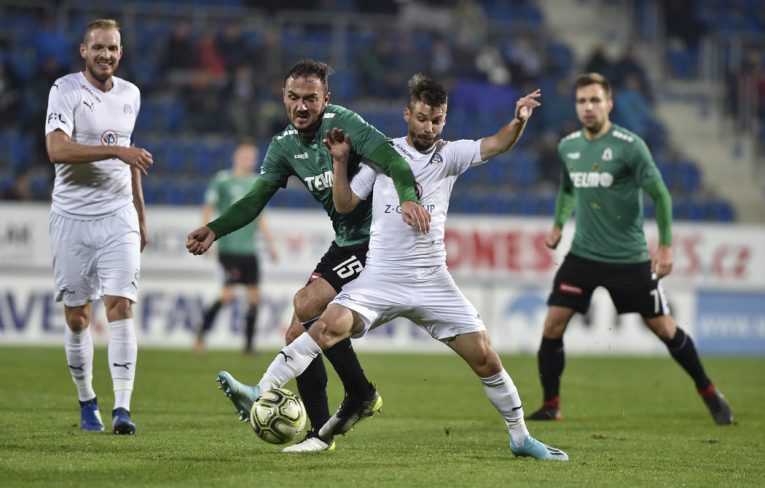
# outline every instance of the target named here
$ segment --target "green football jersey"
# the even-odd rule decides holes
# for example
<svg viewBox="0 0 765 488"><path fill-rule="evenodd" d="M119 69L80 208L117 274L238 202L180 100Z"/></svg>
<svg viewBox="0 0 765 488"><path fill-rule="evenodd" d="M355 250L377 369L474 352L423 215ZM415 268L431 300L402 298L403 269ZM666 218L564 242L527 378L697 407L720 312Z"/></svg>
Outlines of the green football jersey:
<svg viewBox="0 0 765 488"><path fill-rule="evenodd" d="M614 124L607 133L595 140L588 140L581 129L561 139L558 149L562 165L561 184L564 190L573 190L575 198L576 229L571 249L572 254L598 261L616 263L628 263L643 262L650 259L644 233L643 189L661 180L661 176L644 141L637 135Z"/></svg>
<svg viewBox="0 0 765 488"><path fill-rule="evenodd" d="M223 170L216 173L205 192L204 201L215 209L216 214L221 214L248 192L258 178L256 174L239 177L229 170ZM244 227L223 237L218 240L218 252L222 254L252 255L256 252L258 225L256 219Z"/></svg>
<svg viewBox="0 0 765 488"><path fill-rule="evenodd" d="M384 135L365 121L356 113L336 105L327 105L319 130L311 140L304 139L291 124L282 132L273 137L262 165L260 178L275 187L286 187L289 176L296 176L319 203L321 203L331 220L336 234L335 241L340 246L347 246L368 241L371 218L371 198L361 202L350 214L340 214L335 210L332 197L333 171L332 158L322 141L325 131L337 127L343 129L345 133L350 135L352 148L348 163L349 179L357 171L361 159L370 156L379 146L387 141Z"/></svg>

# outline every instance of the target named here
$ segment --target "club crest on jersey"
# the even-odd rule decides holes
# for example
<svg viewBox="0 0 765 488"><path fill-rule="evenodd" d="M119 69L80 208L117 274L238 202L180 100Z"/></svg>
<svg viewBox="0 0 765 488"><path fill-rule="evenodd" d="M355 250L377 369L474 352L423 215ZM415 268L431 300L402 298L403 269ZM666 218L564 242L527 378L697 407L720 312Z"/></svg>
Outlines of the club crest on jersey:
<svg viewBox="0 0 765 488"><path fill-rule="evenodd" d="M443 157L441 156L439 152L435 152L426 166L433 164L435 165L443 163Z"/></svg>
<svg viewBox="0 0 765 488"><path fill-rule="evenodd" d="M609 161L613 159L613 155L611 147L607 147L604 151L602 155L602 160L605 161Z"/></svg>
<svg viewBox="0 0 765 488"><path fill-rule="evenodd" d="M103 145L110 146L116 146L118 142L118 134L113 130L107 130L101 134L101 141Z"/></svg>
<svg viewBox="0 0 765 488"><path fill-rule="evenodd" d="M125 104L123 107L123 112L126 114L132 114L133 112L132 108L129 104Z"/></svg>

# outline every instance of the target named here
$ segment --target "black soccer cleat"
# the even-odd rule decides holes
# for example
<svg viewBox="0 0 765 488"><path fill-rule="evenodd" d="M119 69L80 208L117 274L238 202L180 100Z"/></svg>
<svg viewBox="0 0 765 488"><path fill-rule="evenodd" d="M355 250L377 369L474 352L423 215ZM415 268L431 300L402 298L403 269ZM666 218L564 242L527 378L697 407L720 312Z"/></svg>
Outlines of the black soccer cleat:
<svg viewBox="0 0 765 488"><path fill-rule="evenodd" d="M716 424L721 425L731 425L734 421L734 417L732 409L722 393L716 390L711 393L701 396L703 400L710 412Z"/></svg>
<svg viewBox="0 0 765 488"><path fill-rule="evenodd" d="M358 422L365 418L370 417L376 413L380 412L383 404L380 394L374 389L368 398L361 398L351 397L346 393L345 398L335 414L319 429L319 436L323 438L330 438L337 435L344 434L351 430Z"/></svg>
<svg viewBox="0 0 765 488"><path fill-rule="evenodd" d="M529 415L525 416L525 420L532 420L536 421L545 420L562 420L563 418L560 408L548 407L543 405L541 408Z"/></svg>

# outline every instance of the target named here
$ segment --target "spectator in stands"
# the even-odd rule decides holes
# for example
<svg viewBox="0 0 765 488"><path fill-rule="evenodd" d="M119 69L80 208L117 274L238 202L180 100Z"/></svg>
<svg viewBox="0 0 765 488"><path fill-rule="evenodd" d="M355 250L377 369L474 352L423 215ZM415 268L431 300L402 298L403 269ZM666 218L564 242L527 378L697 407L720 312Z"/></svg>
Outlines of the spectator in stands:
<svg viewBox="0 0 765 488"><path fill-rule="evenodd" d="M164 47L160 65L166 74L167 80L171 87L182 88L189 85L193 76L193 72L198 64L198 57L197 46L192 37L190 24L184 20L180 20L174 26L171 34Z"/></svg>
<svg viewBox="0 0 765 488"><path fill-rule="evenodd" d="M485 80L494 85L506 85L510 83L511 79L511 72L504 59L500 42L497 37L491 36L479 49L475 57L475 66L477 71L483 75Z"/></svg>
<svg viewBox="0 0 765 488"><path fill-rule="evenodd" d="M431 44L430 63L429 70L433 75L434 78L444 80L444 83L448 86L455 70L453 54L452 49L447 38L442 35L436 35Z"/></svg>
<svg viewBox="0 0 765 488"><path fill-rule="evenodd" d="M602 74L606 79L614 79L615 65L608 53L606 47L602 44L597 44L594 48L584 65L583 72L594 72Z"/></svg>
<svg viewBox="0 0 765 488"><path fill-rule="evenodd" d="M636 74L629 73L623 81L624 85L616 92L614 97L615 103L614 118L622 125L632 131L645 137L648 132L654 116L652 111L650 102L641 89L641 84L639 79Z"/></svg>
<svg viewBox="0 0 765 488"><path fill-rule="evenodd" d="M540 58L530 38L526 35L520 33L513 41L510 45L507 57L510 67L513 84L518 88L530 83L536 83L540 74L542 66Z"/></svg>
<svg viewBox="0 0 765 488"><path fill-rule="evenodd" d="M232 131L240 136L252 135L256 133L257 127L258 108L257 99L257 88L253 67L246 63L236 68L230 81L224 89L223 100L225 100L229 123L227 124Z"/></svg>
<svg viewBox="0 0 765 488"><path fill-rule="evenodd" d="M397 97L402 82L402 77L397 70L398 59L394 46L392 33L381 33L376 39L374 43L363 48L358 52L357 65L359 69L361 94L366 97L389 99Z"/></svg>
<svg viewBox="0 0 765 488"><path fill-rule="evenodd" d="M21 101L23 94L22 89L23 87L10 62L5 59L0 59L0 127L13 126L16 124L21 110Z"/></svg>
<svg viewBox="0 0 765 488"><path fill-rule="evenodd" d="M634 77L638 84L638 89L651 104L653 100L652 92L645 68L635 55L634 46L629 43L624 50L621 56L613 66L613 74L614 86L618 94L622 88L626 86L628 77Z"/></svg>
<svg viewBox="0 0 765 488"><path fill-rule="evenodd" d="M226 22L221 32L217 37L215 41L216 50L223 58L226 71L230 74L235 72L238 68L244 65L249 65L256 61L253 45L247 39L242 28L241 20L235 19Z"/></svg>

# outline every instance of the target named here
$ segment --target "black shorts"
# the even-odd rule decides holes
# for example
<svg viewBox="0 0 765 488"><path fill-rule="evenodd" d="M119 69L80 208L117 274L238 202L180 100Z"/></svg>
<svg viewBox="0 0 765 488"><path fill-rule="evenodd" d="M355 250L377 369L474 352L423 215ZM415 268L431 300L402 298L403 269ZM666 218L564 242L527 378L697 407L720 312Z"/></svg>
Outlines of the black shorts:
<svg viewBox="0 0 765 488"><path fill-rule="evenodd" d="M355 279L363 269L366 261L366 256L368 248L368 242L360 244L344 247L340 247L333 241L330 247L317 265L308 281L310 283L319 278L323 278L334 288L336 292L339 292L345 284Z"/></svg>
<svg viewBox="0 0 765 488"><path fill-rule="evenodd" d="M257 255L220 254L219 255L219 261L224 268L226 285L236 284L249 285L258 285L260 281L259 262Z"/></svg>
<svg viewBox="0 0 765 488"><path fill-rule="evenodd" d="M650 261L626 264L616 263L606 263L583 258L569 253L556 274L553 285L553 289L546 304L574 309L583 314L587 313L594 289L599 286L606 287L619 314L635 312L646 318L661 316L670 313L665 296L659 281L652 278Z"/></svg>

